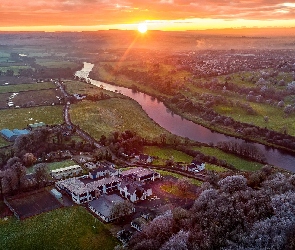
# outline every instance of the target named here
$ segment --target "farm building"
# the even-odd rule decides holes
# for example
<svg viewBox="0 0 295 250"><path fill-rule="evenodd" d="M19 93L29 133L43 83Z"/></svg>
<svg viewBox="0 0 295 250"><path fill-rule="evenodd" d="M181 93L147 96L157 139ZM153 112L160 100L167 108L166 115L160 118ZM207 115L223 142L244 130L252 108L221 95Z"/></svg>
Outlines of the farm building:
<svg viewBox="0 0 295 250"><path fill-rule="evenodd" d="M51 170L51 176L56 179L60 179L69 177L76 176L82 173L83 169L78 165L74 165L72 166L66 167L53 170Z"/></svg>
<svg viewBox="0 0 295 250"><path fill-rule="evenodd" d="M91 201L98 198L99 197L101 193L107 193L118 189L118 183L120 183L121 179L117 177L106 178L99 180L89 182L86 184L80 179L82 178L77 178L73 177L75 178L71 178L64 180L59 181L55 183L56 187L60 190L63 190L67 192L75 203L79 204Z"/></svg>
<svg viewBox="0 0 295 250"><path fill-rule="evenodd" d="M22 130L16 129L12 130L8 129L3 129L0 131L2 136L7 140L11 142L15 141L16 138L20 135L24 135L29 133L29 131L27 130Z"/></svg>
<svg viewBox="0 0 295 250"><path fill-rule="evenodd" d="M147 168L137 167L138 168L134 168L124 171L121 173L122 177L127 177L137 181L143 181L141 182L150 181L155 181L153 180L158 179L161 177L160 174L152 170Z"/></svg>
<svg viewBox="0 0 295 250"><path fill-rule="evenodd" d="M103 195L96 200L89 202L88 206L90 210L99 216L103 221L108 222L109 222L118 218L119 217L113 217L112 214L112 210L113 208L116 204L124 202L124 199L123 199L119 196L115 194L111 194L113 195ZM130 214L135 211L134 207L131 211L130 209Z"/></svg>
<svg viewBox="0 0 295 250"><path fill-rule="evenodd" d="M14 129L11 131L17 135L22 135L29 134L29 131L25 129L21 130L17 129Z"/></svg>

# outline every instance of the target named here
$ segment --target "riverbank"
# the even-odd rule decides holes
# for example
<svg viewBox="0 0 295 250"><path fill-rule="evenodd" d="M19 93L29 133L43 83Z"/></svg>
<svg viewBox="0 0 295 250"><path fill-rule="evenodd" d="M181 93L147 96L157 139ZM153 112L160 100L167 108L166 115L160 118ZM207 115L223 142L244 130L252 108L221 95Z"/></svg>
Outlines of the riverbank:
<svg viewBox="0 0 295 250"><path fill-rule="evenodd" d="M126 81L127 83L119 80L115 82L109 80L111 76L108 76L106 72L104 72L100 75L100 70L97 65L94 65L89 74L89 78L115 86L127 88L131 89L135 92L141 92L151 96L156 99L164 103L164 105L172 112L170 113L176 114L187 120L191 121L196 124L200 125L212 131L220 133L229 136L244 140L247 142L256 143L280 150L285 151L292 154L295 154L295 149L288 146L284 146L269 142L265 139L261 138L262 133L257 133L252 136L244 136L233 128L232 123L223 126L219 124L215 125L211 122L203 119L199 116L193 114L189 112L186 112L175 105L170 101L172 96L169 96L158 93L146 86L143 86L135 82ZM247 128L249 126L253 127L254 125L240 122L241 127ZM280 134L280 133L270 130L269 129L270 133ZM106 75L104 79L101 75ZM284 135L281 136L284 137Z"/></svg>
<svg viewBox="0 0 295 250"><path fill-rule="evenodd" d="M232 141L241 144L251 144L258 149L257 150L261 151L267 160L267 163L290 171L295 172L295 156L288 152L279 150L273 147L269 147L262 144L247 142L241 139L235 137L231 137L220 133L215 132L202 126L185 119L169 110L164 104L164 103L154 97L150 96L146 94L123 87L111 85L107 83L88 78L88 82L98 87L102 87L107 90L120 93L133 99L139 103L148 116L161 126L173 134L199 142L208 144L209 145L215 145L220 142ZM94 65L86 62L83 69L75 74L78 75L88 76Z"/></svg>

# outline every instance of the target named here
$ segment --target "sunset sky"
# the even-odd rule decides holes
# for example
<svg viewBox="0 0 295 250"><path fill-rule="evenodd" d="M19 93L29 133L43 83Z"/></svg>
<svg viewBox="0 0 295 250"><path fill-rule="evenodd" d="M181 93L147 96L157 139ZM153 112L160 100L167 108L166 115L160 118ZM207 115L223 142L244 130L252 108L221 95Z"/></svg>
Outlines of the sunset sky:
<svg viewBox="0 0 295 250"><path fill-rule="evenodd" d="M171 30L196 30L229 28L260 27L295 27L295 1L265 0L235 0L231 1L217 0L205 0L201 1L185 0L154 0L150 1L134 0L120 0L116 1L102 0L9 0L0 0L0 30L5 31L27 31L31 30L60 31L65 30L74 31L107 29L111 28L126 29L136 29L139 22L147 22L148 29Z"/></svg>

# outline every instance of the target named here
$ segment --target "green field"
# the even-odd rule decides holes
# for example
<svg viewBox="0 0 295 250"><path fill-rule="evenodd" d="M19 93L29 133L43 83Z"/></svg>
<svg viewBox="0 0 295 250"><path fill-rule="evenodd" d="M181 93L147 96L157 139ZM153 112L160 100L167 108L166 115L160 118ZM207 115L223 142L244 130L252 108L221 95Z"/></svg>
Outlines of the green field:
<svg viewBox="0 0 295 250"><path fill-rule="evenodd" d="M112 249L119 243L109 232L104 225L94 217L83 207L77 206L73 207L62 208L21 221L17 220L13 216L6 221L0 219L0 243L1 249L9 250L20 249L40 249L47 250L57 249L70 250L75 249L79 250L88 249L103 249L105 250Z"/></svg>
<svg viewBox="0 0 295 250"><path fill-rule="evenodd" d="M11 66L0 67L0 71L5 72L8 70L13 70L15 75L18 74L20 69L27 69L31 67L23 65L17 66L13 66L15 65Z"/></svg>
<svg viewBox="0 0 295 250"><path fill-rule="evenodd" d="M116 131L121 132L126 130L130 130L137 133L141 137L152 139L157 139L163 133L170 134L165 130L163 129L149 118L138 103L132 100L126 99L114 98L97 102L84 101L78 104L72 105L70 111L71 118L73 123L79 126L90 134L96 139L100 139L101 135L109 135Z"/></svg>
<svg viewBox="0 0 295 250"><path fill-rule="evenodd" d="M48 89L56 88L56 86L54 83L50 82L46 82L42 83L36 83L24 84L12 85L0 86L0 93L18 92L25 91L37 90Z"/></svg>
<svg viewBox="0 0 295 250"><path fill-rule="evenodd" d="M175 173L163 170L155 170L163 176L172 176L178 179L185 178L182 175ZM197 186L201 186L203 182L200 181L192 178L189 178L185 177L186 178L190 181L190 183L195 185Z"/></svg>
<svg viewBox="0 0 295 250"><path fill-rule="evenodd" d="M174 162L190 163L193 159L194 158L180 151L172 149L166 148L162 148L155 146L146 146L143 151L146 155L147 154L160 159L156 159L153 161L153 165L165 165L166 161L166 160L173 159Z"/></svg>
<svg viewBox="0 0 295 250"><path fill-rule="evenodd" d="M231 164L236 168L243 171L253 171L261 169L261 168L263 165L259 163L248 161L232 154L226 153L218 149L210 147L193 147L194 150L202 152L203 154L213 156L221 160L225 160L227 163Z"/></svg>
<svg viewBox="0 0 295 250"><path fill-rule="evenodd" d="M52 59L42 58L37 58L36 61L36 63L42 66L49 68L75 68L80 65L76 63L75 62L67 61L61 61Z"/></svg>
<svg viewBox="0 0 295 250"><path fill-rule="evenodd" d="M93 85L86 83L78 81L65 81L64 83L66 90L69 94L73 94L90 95L100 95L101 93L109 95L111 97L123 97L123 96L117 93L113 93L115 92L105 90Z"/></svg>
<svg viewBox="0 0 295 250"><path fill-rule="evenodd" d="M206 163L205 168L207 170L218 172L223 172L228 171L228 169L218 166L212 164Z"/></svg>
<svg viewBox="0 0 295 250"><path fill-rule="evenodd" d="M43 106L41 107L37 107L17 109L12 109L0 110L0 117L6 117L0 120L0 127L1 129L5 128L12 129L16 128L21 129L27 127L28 124L36 122L43 122L48 125L59 124L63 123L63 106Z"/></svg>
<svg viewBox="0 0 295 250"><path fill-rule="evenodd" d="M232 107L221 105L215 107L215 111L223 115L232 117L234 120L239 121L244 123L253 124L260 127L266 127L269 129L280 132L285 128L287 128L288 134L295 136L295 125L294 121L295 117L295 114L287 116L284 114L283 109L278 107L260 103L250 103L251 107L255 110L256 114L253 115L247 114L247 112L240 109L236 107L230 106ZM265 122L264 117L268 115L268 122Z"/></svg>

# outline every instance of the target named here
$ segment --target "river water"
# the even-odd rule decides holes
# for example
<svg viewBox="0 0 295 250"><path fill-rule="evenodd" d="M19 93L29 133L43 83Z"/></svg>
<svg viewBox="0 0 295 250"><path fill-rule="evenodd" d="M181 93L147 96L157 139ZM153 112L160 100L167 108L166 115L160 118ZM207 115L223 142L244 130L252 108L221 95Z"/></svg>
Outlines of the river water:
<svg viewBox="0 0 295 250"><path fill-rule="evenodd" d="M244 140L218 133L185 119L180 116L175 114L165 107L165 105L160 101L146 94L139 92L135 92L128 88L116 86L99 81L91 79L88 76L94 65L90 63L85 62L82 70L76 72L76 76L81 78L82 77L90 81L94 85L99 87L103 86L104 89L115 92L118 92L133 99L139 103L150 118L151 118L163 128L176 135L188 138L199 142L216 144L222 141L234 141L240 143L244 143ZM256 146L259 150L265 156L267 163L282 168L295 172L295 155L270 147L261 144L248 142L249 143Z"/></svg>

